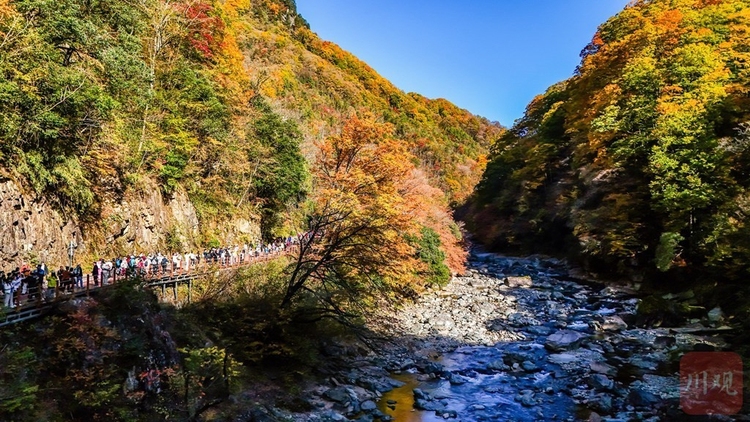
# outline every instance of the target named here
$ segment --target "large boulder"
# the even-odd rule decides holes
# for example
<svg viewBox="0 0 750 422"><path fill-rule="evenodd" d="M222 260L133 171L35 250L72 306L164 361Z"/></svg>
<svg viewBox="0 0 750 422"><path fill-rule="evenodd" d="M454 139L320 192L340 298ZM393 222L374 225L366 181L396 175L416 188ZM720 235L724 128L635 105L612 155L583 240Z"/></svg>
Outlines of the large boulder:
<svg viewBox="0 0 750 422"><path fill-rule="evenodd" d="M530 288L532 285L532 280L530 276L510 276L506 277L505 281L508 286L512 288Z"/></svg>
<svg viewBox="0 0 750 422"><path fill-rule="evenodd" d="M346 406L350 403L357 403L358 399L357 395L350 387L340 386L327 390L323 395L325 398L332 401Z"/></svg>
<svg viewBox="0 0 750 422"><path fill-rule="evenodd" d="M614 389L614 382L610 378L603 374L596 373L590 376L588 380L588 385L593 388L599 391L608 391Z"/></svg>
<svg viewBox="0 0 750 422"><path fill-rule="evenodd" d="M612 316L606 316L601 324L601 330L606 331L620 331L628 329L628 325L620 316L614 315Z"/></svg>
<svg viewBox="0 0 750 422"><path fill-rule="evenodd" d="M571 330L560 330L547 337L545 344L546 348L553 351L561 351L571 349L577 347L583 339L587 337L585 334Z"/></svg>

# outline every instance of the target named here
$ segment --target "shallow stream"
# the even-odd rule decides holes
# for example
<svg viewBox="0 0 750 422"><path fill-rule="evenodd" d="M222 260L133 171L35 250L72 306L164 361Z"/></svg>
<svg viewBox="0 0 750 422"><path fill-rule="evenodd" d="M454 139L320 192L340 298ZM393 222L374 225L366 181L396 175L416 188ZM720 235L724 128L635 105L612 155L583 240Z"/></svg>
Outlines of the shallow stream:
<svg viewBox="0 0 750 422"><path fill-rule="evenodd" d="M638 328L634 326L637 298L632 291L588 282L582 283L570 278L564 265L556 260L510 258L482 253L473 253L469 273L455 279L447 288L421 299L414 309L402 316L402 323L411 338L409 346L413 355L430 356L428 362L416 360L413 366L406 363L392 373L391 377L405 384L383 394L377 404L385 418L401 422L430 422L456 418L462 421L501 421L576 420L600 417L604 420L670 420L684 416L679 409L679 379L677 358L688 350L720 350L728 346L721 337L681 333L665 328ZM718 323L705 320L692 322L697 329Z"/></svg>

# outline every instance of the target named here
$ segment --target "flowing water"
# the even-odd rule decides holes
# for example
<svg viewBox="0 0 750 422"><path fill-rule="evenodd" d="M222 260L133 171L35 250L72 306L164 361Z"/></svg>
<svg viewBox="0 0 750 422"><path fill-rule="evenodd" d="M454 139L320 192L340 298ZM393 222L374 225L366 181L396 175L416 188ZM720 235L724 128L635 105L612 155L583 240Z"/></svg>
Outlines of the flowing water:
<svg viewBox="0 0 750 422"><path fill-rule="evenodd" d="M626 420L633 419L669 420L682 415L679 410L679 379L674 355L691 350L697 345L718 350L727 346L721 338L674 333L664 328L634 328L636 299L632 292L570 280L561 263L534 259L517 259L474 253L470 273L453 281L454 286L423 300L421 307L404 316L405 325L415 337L411 347L423 355L436 356L427 363L407 365L391 374L404 385L383 394L378 403L378 410L397 422L430 422L455 418L462 421L496 421L585 420L595 414ZM485 338L471 335L484 329L489 330ZM471 295L481 295L478 303ZM453 346L431 348L436 344Z"/></svg>

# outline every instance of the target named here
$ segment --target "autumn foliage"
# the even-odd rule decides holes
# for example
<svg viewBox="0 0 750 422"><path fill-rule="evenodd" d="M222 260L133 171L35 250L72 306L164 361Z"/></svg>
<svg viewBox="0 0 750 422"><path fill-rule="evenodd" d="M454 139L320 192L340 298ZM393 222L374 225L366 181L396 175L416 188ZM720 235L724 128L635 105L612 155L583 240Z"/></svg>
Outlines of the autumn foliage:
<svg viewBox="0 0 750 422"><path fill-rule="evenodd" d="M222 239L231 242L257 242L263 237L289 236L300 229L297 209L305 203L310 179L304 162L316 156L316 143L338 131L353 110L365 110L386 123L414 165L419 182L437 188L430 196L438 208L460 204L479 180L489 146L504 130L500 125L469 113L442 99L433 100L400 91L359 59L332 43L318 39L290 0L150 0L101 2L17 0L0 2L0 94L0 171L85 226L83 232L105 239L109 223L121 218L113 212L122 201L137 201L156 185L166 198L184 193L193 204L200 222L198 232L185 241L200 244ZM97 241L99 254L132 252L126 246ZM233 226L236 221L250 222L255 227L252 235ZM274 175L294 175L295 183L275 183ZM458 255L449 253L449 261L458 266ZM448 241L444 229L440 239Z"/></svg>
<svg viewBox="0 0 750 422"><path fill-rule="evenodd" d="M600 26L591 43L583 50L581 63L572 79L553 86L529 104L525 114L495 146L469 216L480 238L497 248L562 253L575 257L594 272L641 279L686 281L700 277L741 280L750 268L750 246L747 241L748 155L748 123L750 108L747 99L749 76L747 69L750 9L745 1L664 0L660 1L636 1Z"/></svg>
<svg viewBox="0 0 750 422"><path fill-rule="evenodd" d="M362 299L376 293L410 295L420 291L429 283L419 275L426 272L428 263L420 260L414 239L423 227L435 228L442 244L450 253L450 262L456 270L462 263L458 237L449 235L451 220L445 208L441 208L439 195L419 174L414 165L414 158L406 149L403 142L394 137L392 125L376 122L371 115L350 116L339 133L318 144L318 153L313 172L314 179L313 210L309 217L308 239L303 243L296 261L289 268L289 283L282 307L288 306L303 292L310 293L327 306L327 310L342 313L362 305Z"/></svg>

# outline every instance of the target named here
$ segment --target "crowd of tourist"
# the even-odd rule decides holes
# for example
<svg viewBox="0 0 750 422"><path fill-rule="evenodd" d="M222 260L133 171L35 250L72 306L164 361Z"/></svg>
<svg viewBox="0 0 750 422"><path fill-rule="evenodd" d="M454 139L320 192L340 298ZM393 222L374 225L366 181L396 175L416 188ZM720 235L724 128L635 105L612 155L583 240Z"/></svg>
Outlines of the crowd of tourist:
<svg viewBox="0 0 750 422"><path fill-rule="evenodd" d="M57 294L69 292L84 288L110 284L119 279L135 276L146 278L156 278L179 274L185 274L211 266L226 267L247 264L261 257L282 253L307 238L307 234L295 235L269 243L247 244L205 249L201 252L192 252L164 254L160 252L145 254L134 254L106 259L99 259L94 262L90 273L84 272L80 264L74 267L62 266L57 270L50 271L44 263L39 264L34 268L26 264L7 273L0 271L0 282L2 286L3 304L7 309L21 306L23 300L30 302L53 300ZM87 275L87 281L84 285L84 275Z"/></svg>

